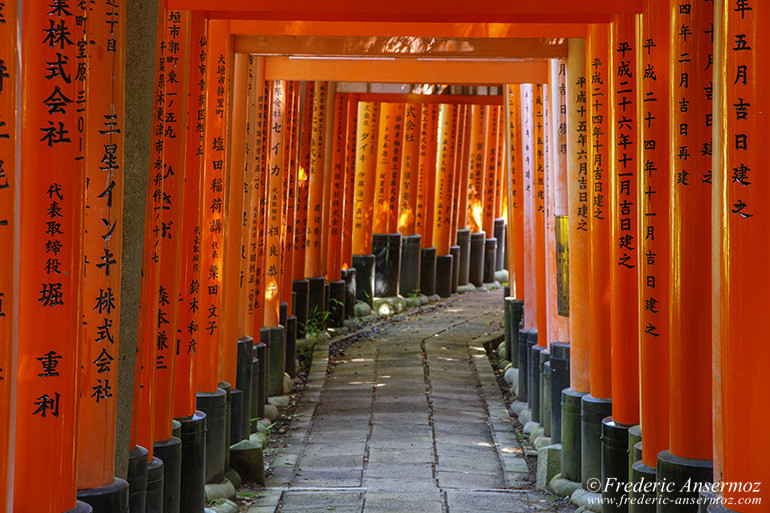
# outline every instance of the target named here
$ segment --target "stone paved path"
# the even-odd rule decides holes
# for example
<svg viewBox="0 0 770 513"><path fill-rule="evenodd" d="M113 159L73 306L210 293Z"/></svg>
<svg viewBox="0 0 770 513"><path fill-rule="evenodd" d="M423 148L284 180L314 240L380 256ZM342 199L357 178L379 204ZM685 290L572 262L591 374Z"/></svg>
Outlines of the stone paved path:
<svg viewBox="0 0 770 513"><path fill-rule="evenodd" d="M401 512L425 513L571 511L571 507L558 507L550 496L532 491L529 470L512 430L511 420L479 339L502 327L502 293L470 293L448 301L445 306L386 325L346 350L345 359L326 373L328 349L317 351L303 398L292 424L295 428L273 460L274 471L262 496L251 506L249 513L337 511L362 513Z"/></svg>

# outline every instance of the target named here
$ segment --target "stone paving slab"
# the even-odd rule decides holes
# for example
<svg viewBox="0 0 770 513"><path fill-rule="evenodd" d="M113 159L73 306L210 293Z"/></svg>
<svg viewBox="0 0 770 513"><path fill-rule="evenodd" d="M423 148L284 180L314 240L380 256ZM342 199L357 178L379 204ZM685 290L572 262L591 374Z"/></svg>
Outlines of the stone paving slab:
<svg viewBox="0 0 770 513"><path fill-rule="evenodd" d="M327 372L328 345L317 346L309 382L298 407L295 421L302 424L289 438L291 446L268 453L273 469L264 494L249 508L249 513L338 511L368 513L409 512L420 513L511 512L570 511L547 496L532 490L532 478L494 374L481 343L502 328L502 294L498 291L471 293L447 301L444 306L426 306L423 314L405 313L399 322L386 321L368 329L369 336L350 345L341 360Z"/></svg>

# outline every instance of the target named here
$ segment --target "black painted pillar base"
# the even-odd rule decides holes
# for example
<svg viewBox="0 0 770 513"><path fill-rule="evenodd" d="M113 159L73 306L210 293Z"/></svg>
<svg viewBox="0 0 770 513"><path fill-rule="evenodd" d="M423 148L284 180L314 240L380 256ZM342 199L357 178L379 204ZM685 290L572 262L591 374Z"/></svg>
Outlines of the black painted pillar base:
<svg viewBox="0 0 770 513"><path fill-rule="evenodd" d="M659 500L657 508L658 513L664 513L697 512L697 506L682 506L681 503L693 504L698 496L698 485L708 484L713 482L713 462L709 460L702 460L679 457L667 450L659 452L657 463L657 480L660 484L656 493ZM666 487L661 485L667 483Z"/></svg>
<svg viewBox="0 0 770 513"><path fill-rule="evenodd" d="M329 292L330 296L329 305L329 322L332 327L340 327L344 326L346 301L346 285L345 281L337 281L333 282L329 282Z"/></svg>
<svg viewBox="0 0 770 513"><path fill-rule="evenodd" d="M429 248L421 248L420 288L423 295L432 296L436 294L436 277L437 255L437 249L433 247Z"/></svg>
<svg viewBox="0 0 770 513"><path fill-rule="evenodd" d="M450 254L453 259L452 264L451 287L451 293L455 295L458 291L459 280L460 266L460 246L450 246Z"/></svg>
<svg viewBox="0 0 770 513"><path fill-rule="evenodd" d="M469 228L458 229L456 241L460 249L459 262L459 269L458 286L466 285L469 283L470 261L470 236L471 232Z"/></svg>
<svg viewBox="0 0 770 513"><path fill-rule="evenodd" d="M293 312L297 319L297 338L301 339L305 337L305 331L308 319L309 311L309 283L307 279L293 281L293 289L295 305L295 308Z"/></svg>
<svg viewBox="0 0 770 513"><path fill-rule="evenodd" d="M182 443L179 438L172 436L169 440L154 442L154 455L163 462L163 513L180 513L180 498L182 451Z"/></svg>
<svg viewBox="0 0 770 513"><path fill-rule="evenodd" d="M288 306L287 302L281 301L279 303L279 323L281 326L285 326L287 315L288 317Z"/></svg>
<svg viewBox="0 0 770 513"><path fill-rule="evenodd" d="M116 478L108 485L96 488L77 490L77 500L91 507L94 513L129 513L129 485L127 481L119 478Z"/></svg>
<svg viewBox="0 0 770 513"><path fill-rule="evenodd" d="M540 424L540 383L541 379L540 364L540 353L546 349L538 344L538 331L533 329L528 332L527 341L529 352L527 361L528 369L528 384L527 388L528 396L528 405L531 412L531 420Z"/></svg>
<svg viewBox="0 0 770 513"><path fill-rule="evenodd" d="M229 448L231 444L231 434L232 404L231 394L232 390L232 384L225 382L218 382L218 388L224 390L226 394L225 409L225 443L224 441L225 463L224 465L225 473L230 466L230 453Z"/></svg>
<svg viewBox="0 0 770 513"><path fill-rule="evenodd" d="M550 349L551 391L550 397L551 429L551 435L552 443L561 443L561 420L562 422L561 410L562 390L569 388L570 382L569 344L558 342L552 342Z"/></svg>
<svg viewBox="0 0 770 513"><path fill-rule="evenodd" d="M484 282L485 258L485 244L486 236L484 232L471 233L470 238L469 280L470 283L477 287L481 287Z"/></svg>
<svg viewBox="0 0 770 513"><path fill-rule="evenodd" d="M206 454L205 477L205 483L218 483L222 481L226 470L225 461L225 455L229 448L226 444L226 392L220 388L213 392L197 394L196 408L206 414L206 428L207 432L205 454Z"/></svg>
<svg viewBox="0 0 770 513"><path fill-rule="evenodd" d="M164 487L164 466L163 461L154 456L147 466L147 485L145 499L145 513L163 513Z"/></svg>
<svg viewBox="0 0 770 513"><path fill-rule="evenodd" d="M294 316L289 316L286 321L285 344L286 373L292 378L295 378L297 373L296 362L297 355L296 351L297 329L297 318Z"/></svg>
<svg viewBox="0 0 770 513"><path fill-rule="evenodd" d="M504 269L506 238L506 223L504 218L496 218L494 221L494 237L497 241L497 249L495 263L495 270L499 271Z"/></svg>
<svg viewBox="0 0 770 513"><path fill-rule="evenodd" d="M268 386L269 349L268 347L270 335L270 328L260 328L260 341L254 347L254 353L258 360L259 371L257 378L258 383L257 392L257 413L256 418L260 419L264 417L264 408L267 403L268 393L267 394Z"/></svg>
<svg viewBox="0 0 770 513"><path fill-rule="evenodd" d="M285 327L280 325L275 327L270 328L269 333L268 356L269 368L267 372L268 376L268 382L267 391L268 397L283 395L283 379L286 367L285 344Z"/></svg>
<svg viewBox="0 0 770 513"><path fill-rule="evenodd" d="M252 388L251 397L250 420L259 418L260 406L259 402L260 394L260 370L259 368L260 362L256 355L256 343L253 349L255 356L252 360ZM250 424L250 432L252 432L252 428ZM262 404L262 411L264 407Z"/></svg>
<svg viewBox="0 0 770 513"><path fill-rule="evenodd" d="M641 461L635 461L631 467L630 480L632 487L630 494L632 502L629 506L628 513L655 513L657 508L655 502L656 494L653 487L656 480L656 468L647 466Z"/></svg>
<svg viewBox="0 0 770 513"><path fill-rule="evenodd" d="M496 261L496 256L498 247L496 238L489 238L485 240L484 263L483 279L484 283L495 283Z"/></svg>
<svg viewBox="0 0 770 513"><path fill-rule="evenodd" d="M517 398L521 401L528 402L529 398L528 396L529 368L529 349L531 345L529 341L529 334L531 330L527 329L528 330L519 330L518 335L518 361L519 365L518 370L518 377Z"/></svg>
<svg viewBox="0 0 770 513"><path fill-rule="evenodd" d="M341 276L346 285L345 296L345 318L353 318L355 315L356 292L357 284L356 285L357 280L356 271L353 267L349 269L343 269L341 272Z"/></svg>
<svg viewBox="0 0 770 513"><path fill-rule="evenodd" d="M93 511L92 507L88 504L84 502L80 501L76 501L76 506L72 509L64 513L92 513Z"/></svg>
<svg viewBox="0 0 770 513"><path fill-rule="evenodd" d="M611 399L596 398L589 394L585 394L582 398L581 415L582 419L581 432L581 475L583 488L590 489L589 481L593 479L601 480L601 467L602 463L601 452L602 423L604 419L612 415L612 404Z"/></svg>
<svg viewBox="0 0 770 513"><path fill-rule="evenodd" d="M323 314L325 310L325 277L317 277L315 278L308 278L309 287L308 302L308 323L317 323L320 328L323 329Z"/></svg>
<svg viewBox="0 0 770 513"><path fill-rule="evenodd" d="M129 485L129 509L131 513L145 513L145 508L146 491L147 483L148 451L141 446L137 446L130 450L127 478Z"/></svg>
<svg viewBox="0 0 770 513"><path fill-rule="evenodd" d="M504 302L504 326L505 340L508 359L512 363L515 368L519 368L518 341L519 326L523 315L523 301L510 297L505 297Z"/></svg>
<svg viewBox="0 0 770 513"><path fill-rule="evenodd" d="M205 475L206 453L206 415L201 411L196 411L193 415L177 419L181 425L181 465L180 488L180 513L203 513L205 501Z"/></svg>
<svg viewBox="0 0 770 513"><path fill-rule="evenodd" d="M452 255L440 255L436 257L436 292L440 297L445 298L451 297L452 266L453 259Z"/></svg>
<svg viewBox="0 0 770 513"><path fill-rule="evenodd" d="M407 296L420 292L421 244L421 235L402 236L400 275L400 281L399 290L402 295Z"/></svg>
<svg viewBox="0 0 770 513"><path fill-rule="evenodd" d="M629 429L628 438L628 446L627 450L628 454L628 470L629 482L632 471L632 465L637 461L642 459L641 449L642 445L641 446L642 436L641 425L634 425ZM636 450L637 444L639 450L637 455Z"/></svg>
<svg viewBox="0 0 770 513"><path fill-rule="evenodd" d="M236 388L242 392L242 408L240 418L241 422L240 427L240 437L237 438L233 437L233 441L237 442L244 439L248 439L250 432L250 423L252 407L252 373L253 351L254 342L252 337L243 337L238 339L237 348L236 381Z"/></svg>
<svg viewBox="0 0 770 513"><path fill-rule="evenodd" d="M611 417L606 417L602 422L602 447L601 454L602 462L601 469L602 481L605 485L602 490L602 509L603 513L624 512L628 510L628 494L624 488L629 481L628 463L629 459L629 429L633 426L615 422Z"/></svg>
<svg viewBox="0 0 770 513"><path fill-rule="evenodd" d="M242 440L242 426L244 415L244 405L243 401L244 397L242 391L234 388L229 391L229 407L230 413L228 421L229 421L229 429L228 446L238 442Z"/></svg>
<svg viewBox="0 0 770 513"><path fill-rule="evenodd" d="M353 266L356 272L356 300L364 302L372 307L375 287L375 268L376 258L374 254L368 255L353 255L352 260Z"/></svg>
<svg viewBox="0 0 770 513"><path fill-rule="evenodd" d="M372 241L372 252L375 256L376 260L375 267L375 278L374 297L394 297L399 295L400 264L401 262L401 235L397 233L393 234L374 234Z"/></svg>
<svg viewBox="0 0 770 513"><path fill-rule="evenodd" d="M561 423L561 442L562 446L561 463L561 473L565 478L574 482L581 482L582 431L581 410L583 393L567 388L560 393L562 398L561 407L562 418Z"/></svg>

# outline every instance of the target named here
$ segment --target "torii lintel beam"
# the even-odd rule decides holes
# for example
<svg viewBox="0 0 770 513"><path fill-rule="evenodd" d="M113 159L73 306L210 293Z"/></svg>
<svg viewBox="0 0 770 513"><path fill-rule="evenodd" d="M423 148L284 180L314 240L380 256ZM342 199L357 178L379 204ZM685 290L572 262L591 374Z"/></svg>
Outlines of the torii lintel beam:
<svg viewBox="0 0 770 513"><path fill-rule="evenodd" d="M229 22L231 34L248 35L332 36L385 37L462 38L586 38L586 25L578 23L417 23L368 22L300 21L253 20L233 19Z"/></svg>
<svg viewBox="0 0 770 513"><path fill-rule="evenodd" d="M567 48L566 39L537 39L523 38L507 39L453 38L379 37L338 36L279 36L235 35L233 44L234 52L239 53L270 55L382 56L428 56L439 57L444 56L486 58L510 58L514 59L535 58L560 58L567 57Z"/></svg>
<svg viewBox="0 0 770 513"><path fill-rule="evenodd" d="M575 22L580 23L604 21L607 15L641 13L642 0L615 0L611 2L604 0L579 1L571 0L486 0L482 2L469 2L465 0L424 0L417 2L410 0L367 1L353 0L285 0L271 5L263 0L219 0L216 4L216 12L224 13L236 11L234 18L331 21L452 22L498 22L505 23L528 22ZM168 9L211 11L212 4L211 0L168 0Z"/></svg>
<svg viewBox="0 0 770 513"><path fill-rule="evenodd" d="M265 80L313 80L343 82L410 83L432 83L466 85L488 85L532 83L547 83L549 64L544 60L524 60L520 61L500 60L429 59L407 58L345 59L323 58L267 57L265 64Z"/></svg>

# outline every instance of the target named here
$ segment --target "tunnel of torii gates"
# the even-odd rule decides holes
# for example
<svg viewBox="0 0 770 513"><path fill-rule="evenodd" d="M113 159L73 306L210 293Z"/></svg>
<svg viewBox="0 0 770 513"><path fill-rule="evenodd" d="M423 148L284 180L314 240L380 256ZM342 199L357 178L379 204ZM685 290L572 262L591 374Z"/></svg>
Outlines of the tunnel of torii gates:
<svg viewBox="0 0 770 513"><path fill-rule="evenodd" d="M770 446L764 442L770 411L762 391L770 388L767 305L770 175L767 156L769 95L761 92L770 60L770 3L761 0L465 1L381 2L286 0L270 5L244 0L169 0L167 5L109 0L6 0L0 4L0 484L0 502L9 512L122 511L129 511L203 511L203 483L220 483L228 468L228 445L249 437L252 419L262 418L268 397L283 394L284 373L294 376L297 340L373 306L382 315L402 308L406 297L450 295L510 276L504 307L509 331L505 352L518 373L518 397L562 445L562 477L588 488L592 480L677 485L602 491L603 495L670 498L721 494L728 511L770 511ZM657 511L697 511L699 506L659 502ZM550 397L540 396L546 371L552 385ZM685 481L723 486L682 488Z"/></svg>

